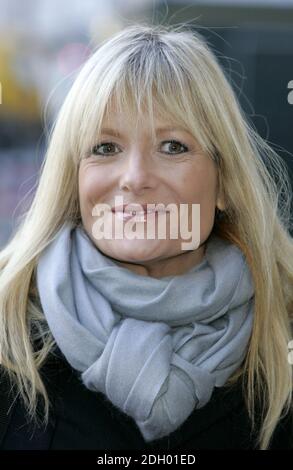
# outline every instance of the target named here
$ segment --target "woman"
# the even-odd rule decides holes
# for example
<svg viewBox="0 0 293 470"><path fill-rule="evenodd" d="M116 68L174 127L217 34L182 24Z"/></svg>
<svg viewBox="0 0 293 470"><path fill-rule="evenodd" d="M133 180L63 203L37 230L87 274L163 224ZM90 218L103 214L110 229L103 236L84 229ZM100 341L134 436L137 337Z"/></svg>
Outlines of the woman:
<svg viewBox="0 0 293 470"><path fill-rule="evenodd" d="M2 448L117 449L140 448L290 448L293 436L289 434L291 423L292 368L288 360L293 301L293 245L290 236L290 186L285 168L280 159L246 122L231 88L215 57L199 34L184 29L141 24L128 27L100 46L82 68L61 109L54 127L34 200L17 231L0 256L0 336L3 385L1 395L7 398L11 383L17 393L7 416L10 423L2 440ZM148 237L145 221L152 230L160 220L165 223L166 237ZM170 236L182 221L185 228L176 237ZM113 224L123 230L122 237L112 233ZM186 225L188 234L196 236L186 248ZM156 205L157 212L147 213L150 204Z"/></svg>

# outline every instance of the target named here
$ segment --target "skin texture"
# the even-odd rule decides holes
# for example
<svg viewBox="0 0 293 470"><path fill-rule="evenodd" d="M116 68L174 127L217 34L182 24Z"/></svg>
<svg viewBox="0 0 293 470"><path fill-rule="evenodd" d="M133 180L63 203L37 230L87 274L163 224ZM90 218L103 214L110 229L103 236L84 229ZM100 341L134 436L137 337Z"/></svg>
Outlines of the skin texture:
<svg viewBox="0 0 293 470"><path fill-rule="evenodd" d="M95 147L102 155L95 155L91 151L80 161L78 182L81 217L83 226L93 242L101 252L111 258L119 265L129 269L138 274L158 278L184 273L203 260L205 249L205 243L213 228L216 205L220 210L224 208L222 198L218 191L217 169L214 162L203 152L194 138L189 132L182 130L156 132L156 140L152 142L150 129L146 122L138 121L136 129L126 114L120 115L113 111L104 122L102 128L110 128L122 135L118 137L107 132L103 132ZM191 230L191 203L200 204L200 244L196 249L182 250L181 242L191 241L180 237L180 229L178 239L172 239L169 234L170 216L166 217L167 222L166 239L146 239L146 223L138 222L135 229L145 234L144 239L96 239L92 232L97 216L91 215L94 205L102 203L114 206L116 196L123 196L123 204L134 203L138 204L163 203L165 207L170 203L175 203L178 209L182 203L188 204L188 229ZM172 124L167 120L156 119L156 129L165 127ZM106 220L114 222L115 215L109 210ZM175 139L178 143L163 142ZM101 142L112 144L101 146Z"/></svg>

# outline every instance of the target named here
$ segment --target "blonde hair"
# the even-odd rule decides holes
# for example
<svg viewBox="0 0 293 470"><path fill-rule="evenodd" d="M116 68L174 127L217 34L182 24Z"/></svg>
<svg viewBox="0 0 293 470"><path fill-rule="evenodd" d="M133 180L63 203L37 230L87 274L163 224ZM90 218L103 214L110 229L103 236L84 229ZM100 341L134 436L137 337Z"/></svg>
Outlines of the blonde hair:
<svg viewBox="0 0 293 470"><path fill-rule="evenodd" d="M53 127L34 199L12 238L0 254L0 330L1 362L15 383L31 417L36 417L38 399L42 397L44 404L44 422L48 421L50 402L40 371L54 345L54 341L43 314L35 282L35 270L39 257L46 246L53 240L62 224L69 220L77 224L81 222L78 193L78 172L79 162L98 140L101 124L112 102L120 112L129 112L133 117L147 113L151 126L154 130L154 112L184 125L194 136L207 154L217 165L220 186L224 194L225 208L221 219L216 218L213 230L239 246L246 256L252 272L255 286L255 309L253 330L246 358L241 367L228 381L227 386L242 378L245 402L254 428L256 407L261 402L261 424L257 441L261 449L267 449L274 430L281 416L291 408L292 370L288 360L288 343L291 338L291 323L293 304L293 243L289 233L290 221L291 188L286 168L282 160L247 122L224 72L217 59L200 34L183 27L141 24L128 26L98 47L81 69L66 98Z"/></svg>

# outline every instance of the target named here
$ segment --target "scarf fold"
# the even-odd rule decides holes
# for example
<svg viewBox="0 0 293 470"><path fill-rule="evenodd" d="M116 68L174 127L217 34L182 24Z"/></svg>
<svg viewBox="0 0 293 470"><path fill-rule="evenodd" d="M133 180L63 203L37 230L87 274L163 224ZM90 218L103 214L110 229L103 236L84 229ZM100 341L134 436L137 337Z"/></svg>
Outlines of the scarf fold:
<svg viewBox="0 0 293 470"><path fill-rule="evenodd" d="M211 233L207 242L206 251L202 261L184 274L164 277L158 279L137 274L117 264L98 249L82 227L66 223L40 256L37 267L37 286L44 314L57 344L71 366L81 373L80 378L89 390L102 392L117 407L134 419L146 442L168 435L185 421L195 408L201 408L209 401L214 388L223 386L232 373L239 367L245 357L252 329L254 300L254 291L252 277L244 255L237 246Z"/></svg>

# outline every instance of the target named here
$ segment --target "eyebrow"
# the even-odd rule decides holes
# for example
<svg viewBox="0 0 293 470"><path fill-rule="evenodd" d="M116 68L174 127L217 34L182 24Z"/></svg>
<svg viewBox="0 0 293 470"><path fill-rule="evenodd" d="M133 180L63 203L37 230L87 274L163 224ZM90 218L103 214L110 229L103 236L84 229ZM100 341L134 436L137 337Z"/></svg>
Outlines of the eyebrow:
<svg viewBox="0 0 293 470"><path fill-rule="evenodd" d="M161 128L156 128L156 132L159 134L164 132L167 131L174 131L178 130L190 133L189 132L185 127L180 126L175 127L174 125L169 125L171 126L159 127ZM116 137L116 136L120 138L124 136L118 131L115 131L117 130L110 128L106 127L101 129L101 133L105 133Z"/></svg>

